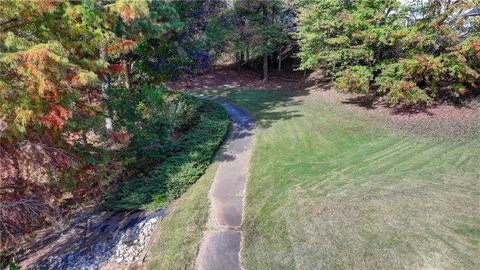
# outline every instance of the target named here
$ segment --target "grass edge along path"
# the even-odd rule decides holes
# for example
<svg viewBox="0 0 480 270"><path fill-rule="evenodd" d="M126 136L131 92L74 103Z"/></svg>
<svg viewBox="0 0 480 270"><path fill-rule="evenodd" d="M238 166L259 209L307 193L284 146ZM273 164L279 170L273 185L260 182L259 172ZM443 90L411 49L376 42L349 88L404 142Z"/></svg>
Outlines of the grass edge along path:
<svg viewBox="0 0 480 270"><path fill-rule="evenodd" d="M240 229L243 221L244 200L249 166L255 130L255 125L252 117L244 109L239 107L234 104L221 100L220 102L226 109L232 120L231 130L226 141L223 153L219 158L219 165L211 188L209 197L210 201L210 207L208 223L208 229L204 235L197 258L197 265L198 269L228 269L230 270L241 269L241 263L239 257L242 237Z"/></svg>
<svg viewBox="0 0 480 270"><path fill-rule="evenodd" d="M223 105L234 122L222 150L218 152L214 171L210 170L177 201L170 208L169 214L159 225L160 229L155 239L155 246L150 252L147 261L147 269L194 269L198 264L200 258L200 266L202 263L221 265L228 263L236 268L240 266L238 260L233 261L232 254L239 255L239 250L230 249L226 250L219 250L213 257L202 252L202 243L213 228L236 227L241 225L244 199L238 197L238 193L244 193L253 133L253 120L246 112L234 105L223 101L218 102ZM209 248L214 249L220 247L225 248L225 243L209 243L215 245ZM235 216L231 214L232 200L235 202ZM229 198L226 205L222 202L225 198ZM237 243L230 243L234 245L240 245L240 238ZM224 233L222 228L217 233ZM228 186L224 191L224 184ZM205 269L210 269L210 265Z"/></svg>
<svg viewBox="0 0 480 270"><path fill-rule="evenodd" d="M146 258L146 269L156 270L187 269L195 269L195 261L204 232L208 218L210 202L208 196L218 165L217 161L208 168L203 176L184 194L177 200L172 203L166 216L160 221L159 230L153 245Z"/></svg>

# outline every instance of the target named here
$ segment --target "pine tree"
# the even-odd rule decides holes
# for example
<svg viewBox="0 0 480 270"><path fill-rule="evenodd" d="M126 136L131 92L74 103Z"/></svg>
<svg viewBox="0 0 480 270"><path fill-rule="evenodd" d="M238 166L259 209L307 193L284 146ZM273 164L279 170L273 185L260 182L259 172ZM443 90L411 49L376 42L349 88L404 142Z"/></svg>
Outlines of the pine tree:
<svg viewBox="0 0 480 270"><path fill-rule="evenodd" d="M352 1L327 0L307 1L300 12L297 36L300 47L301 69L325 68L334 79L334 87L341 91L361 92L368 94L385 94L389 103L418 104L428 104L438 97L458 99L469 91L477 91L479 82L478 61L473 54L475 41L480 37L478 32L465 29L465 11L478 5L478 1L429 1L420 6L405 6L396 0L364 0Z"/></svg>

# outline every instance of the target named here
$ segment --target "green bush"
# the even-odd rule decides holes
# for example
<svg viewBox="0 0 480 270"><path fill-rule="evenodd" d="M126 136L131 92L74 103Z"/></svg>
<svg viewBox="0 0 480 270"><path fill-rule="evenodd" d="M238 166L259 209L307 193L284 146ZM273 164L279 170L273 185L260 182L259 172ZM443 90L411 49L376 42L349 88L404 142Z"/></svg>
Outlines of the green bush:
<svg viewBox="0 0 480 270"><path fill-rule="evenodd" d="M116 211L122 210L145 209L157 209L164 206L173 199L178 197L190 187L205 171L212 160L214 153L225 137L228 127L229 122L227 113L221 106L210 101L203 101L196 100L199 104L199 116L198 123L189 130L181 139L176 146L175 152L171 152L169 156L163 162L159 163L144 175L127 181L121 185L105 197L105 202L104 206L108 209Z"/></svg>
<svg viewBox="0 0 480 270"><path fill-rule="evenodd" d="M120 131L125 131L130 135L130 139L128 147L118 153L124 161L130 161L134 160L134 168L128 168L137 172L143 172L149 170L153 166L163 161L174 152L176 152L178 141L183 135L187 131L198 123L200 116L201 101L189 95L179 92L168 90L164 87L152 88L145 86L144 87L128 89L121 87L116 87L109 89L109 94L108 105L113 115L113 121L115 130Z"/></svg>
<svg viewBox="0 0 480 270"><path fill-rule="evenodd" d="M451 4L434 1L412 5L403 5L399 0L364 0L352 1L330 0L310 0L304 2L299 17L297 36L300 47L301 69L327 68L331 75L336 75L334 85L337 90L366 93L375 92L386 94L388 102L408 104L429 103L433 100L459 100L468 93L477 93L480 82L480 33L474 29L480 18L470 18L472 27L467 28L463 11L478 6L478 1L457 1Z"/></svg>
<svg viewBox="0 0 480 270"><path fill-rule="evenodd" d="M338 73L333 86L336 90L341 91L347 92L362 93L368 93L370 86L370 81L372 80L373 76L367 67L363 66L352 66L343 71Z"/></svg>
<svg viewBox="0 0 480 270"><path fill-rule="evenodd" d="M199 111L201 104L198 99L192 96L184 94L179 94L177 93L166 98L165 99L165 105L164 109L160 115L167 120L171 128L171 132L176 132L174 133L182 132L187 130L193 125L198 122L200 116Z"/></svg>
<svg viewBox="0 0 480 270"><path fill-rule="evenodd" d="M381 93L387 93L387 102L394 104L403 103L411 105L423 102L424 103L429 104L432 99L426 92L418 87L418 84L421 77L419 74L424 74L425 72L419 63L412 59L405 59L397 63L383 66L379 76L377 77L375 81L379 87L378 87L377 91Z"/></svg>

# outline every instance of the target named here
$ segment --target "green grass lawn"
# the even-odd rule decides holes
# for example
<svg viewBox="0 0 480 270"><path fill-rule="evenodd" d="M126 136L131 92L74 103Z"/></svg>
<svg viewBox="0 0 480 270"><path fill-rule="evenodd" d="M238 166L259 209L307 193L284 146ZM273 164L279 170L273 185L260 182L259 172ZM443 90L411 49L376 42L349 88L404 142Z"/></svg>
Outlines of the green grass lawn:
<svg viewBox="0 0 480 270"><path fill-rule="evenodd" d="M344 105L313 96L291 98L288 92L259 90L224 92L224 97L250 110L259 123L247 190L247 204L243 228L244 243L242 258L245 269L480 269L480 135L469 139L447 136L429 136L392 127L384 117L360 112L352 113Z"/></svg>
<svg viewBox="0 0 480 270"><path fill-rule="evenodd" d="M294 92L271 90L233 90L215 93L248 109L257 119L256 137L247 190L247 201L243 233L244 238L242 258L244 269L480 269L480 136L460 137L442 136L440 129L433 137L393 126L386 117L364 112L352 113L347 106L338 102L327 101L315 95L293 97ZM208 193L216 167L211 167L205 176L177 201L161 224L161 230L148 261L148 269L193 269L196 256L208 215Z"/></svg>

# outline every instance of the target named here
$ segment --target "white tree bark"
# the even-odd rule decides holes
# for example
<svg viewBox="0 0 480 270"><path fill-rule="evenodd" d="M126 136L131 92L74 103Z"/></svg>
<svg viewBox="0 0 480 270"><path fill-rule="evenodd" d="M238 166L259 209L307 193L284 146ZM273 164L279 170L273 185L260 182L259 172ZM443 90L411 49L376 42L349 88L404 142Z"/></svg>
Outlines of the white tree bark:
<svg viewBox="0 0 480 270"><path fill-rule="evenodd" d="M107 106L103 104L105 119L105 127L108 132L112 131L113 129L113 123L111 115L112 115L111 111L109 110ZM103 75L101 86L102 95L103 101L104 103L108 100L108 96L107 92L109 85L109 83L107 75ZM105 62L107 62L106 53L105 47L102 46L100 50L100 59Z"/></svg>

